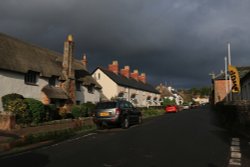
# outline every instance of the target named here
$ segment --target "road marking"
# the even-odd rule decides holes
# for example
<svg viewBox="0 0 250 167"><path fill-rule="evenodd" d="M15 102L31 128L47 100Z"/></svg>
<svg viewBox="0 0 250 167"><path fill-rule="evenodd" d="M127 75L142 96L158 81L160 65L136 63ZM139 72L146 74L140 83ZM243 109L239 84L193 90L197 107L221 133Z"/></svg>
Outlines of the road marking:
<svg viewBox="0 0 250 167"><path fill-rule="evenodd" d="M85 138L89 136L96 135L98 133L89 133L89 134L79 137L67 140L66 142L70 142L75 141L80 139Z"/></svg>
<svg viewBox="0 0 250 167"><path fill-rule="evenodd" d="M229 166L227 167L234 166L241 166L241 157L242 157L240 149L240 139L238 138L232 138L230 149L231 153L231 157L229 161Z"/></svg>
<svg viewBox="0 0 250 167"><path fill-rule="evenodd" d="M230 149L232 152L240 152L240 147L238 146L231 146Z"/></svg>
<svg viewBox="0 0 250 167"><path fill-rule="evenodd" d="M240 144L240 142L238 141L233 141L232 140L231 145L235 146L239 146Z"/></svg>
<svg viewBox="0 0 250 167"><path fill-rule="evenodd" d="M232 138L232 141L240 142L240 139L238 138Z"/></svg>
<svg viewBox="0 0 250 167"><path fill-rule="evenodd" d="M233 158L240 159L241 157L241 153L237 152L231 152L231 157Z"/></svg>
<svg viewBox="0 0 250 167"><path fill-rule="evenodd" d="M229 164L230 165L241 166L241 160L239 159L230 159Z"/></svg>
<svg viewBox="0 0 250 167"><path fill-rule="evenodd" d="M87 134L83 136L75 138L60 142L61 143L57 143L46 147L40 148L43 150L47 149L51 147L55 147L62 144L72 142L80 139L85 138L89 136L91 136L96 134L98 133L90 133L88 134Z"/></svg>

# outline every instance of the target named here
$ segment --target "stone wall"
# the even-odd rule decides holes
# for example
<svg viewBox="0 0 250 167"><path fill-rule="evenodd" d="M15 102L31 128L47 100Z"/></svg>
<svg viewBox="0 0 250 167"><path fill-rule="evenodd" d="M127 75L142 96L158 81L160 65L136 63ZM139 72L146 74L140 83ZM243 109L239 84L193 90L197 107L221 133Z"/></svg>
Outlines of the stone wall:
<svg viewBox="0 0 250 167"><path fill-rule="evenodd" d="M13 114L6 112L0 112L0 130L9 130L14 129L16 124L15 121L15 116Z"/></svg>
<svg viewBox="0 0 250 167"><path fill-rule="evenodd" d="M224 124L231 126L249 126L250 128L250 101L242 100L241 101L223 102L217 103L217 105L215 107L217 111L220 115L221 119L222 119Z"/></svg>

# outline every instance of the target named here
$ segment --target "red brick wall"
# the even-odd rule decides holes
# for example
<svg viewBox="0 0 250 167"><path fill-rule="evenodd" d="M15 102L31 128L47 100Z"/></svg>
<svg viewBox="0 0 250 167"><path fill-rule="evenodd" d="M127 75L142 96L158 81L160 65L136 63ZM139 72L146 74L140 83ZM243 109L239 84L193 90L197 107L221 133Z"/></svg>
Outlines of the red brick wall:
<svg viewBox="0 0 250 167"><path fill-rule="evenodd" d="M226 92L226 85L225 85L227 81L228 83L231 81L227 80L229 81L223 80L215 80L214 83L214 103L216 104L218 102L223 101L225 100L227 95Z"/></svg>

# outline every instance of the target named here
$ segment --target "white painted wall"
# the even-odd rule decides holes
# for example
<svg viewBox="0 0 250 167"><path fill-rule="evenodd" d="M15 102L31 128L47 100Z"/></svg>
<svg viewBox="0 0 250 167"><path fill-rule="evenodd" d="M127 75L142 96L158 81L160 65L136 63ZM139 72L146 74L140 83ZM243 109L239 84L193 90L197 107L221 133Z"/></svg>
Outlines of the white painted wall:
<svg viewBox="0 0 250 167"><path fill-rule="evenodd" d="M118 85L112 80L104 73L99 69L97 69L92 75L93 78L97 80L96 81L102 86L102 91L105 96L109 99L113 98L111 97L116 97L118 94ZM99 77L100 75L100 79Z"/></svg>
<svg viewBox="0 0 250 167"><path fill-rule="evenodd" d="M127 88L120 86L118 86L118 94L119 92L123 92L125 93L124 96L126 99L127 100L134 104L134 105L138 107L154 106L158 106L160 105L159 98L160 100L160 95L158 94L153 93L144 91L131 88ZM133 99L131 99L132 94L136 94L137 103L134 102ZM151 96L151 100L149 101L147 101L147 97L150 96ZM157 102L156 103L152 100L156 97L157 98Z"/></svg>
<svg viewBox="0 0 250 167"><path fill-rule="evenodd" d="M79 100L81 104L84 103L89 102L96 103L100 101L100 98L101 94L100 90L96 89L93 90L93 93L89 93L87 88L85 86L81 86L81 91L76 91L76 99L78 102Z"/></svg>
<svg viewBox="0 0 250 167"><path fill-rule="evenodd" d="M129 101L133 103L136 106L140 107L151 106L155 106L160 105L160 102L156 103L153 102L153 98L155 97L159 100L161 95L153 93L126 87L120 86L118 85L112 80L104 73L99 69L97 69L92 75L92 77L96 79L96 80L102 87L102 91L105 96L109 99L110 99L113 97L117 97L120 92L123 92L124 94L124 98ZM136 94L136 98L138 103L136 104L131 100L131 96L132 94ZM146 100L148 96L152 96L150 105L149 102Z"/></svg>
<svg viewBox="0 0 250 167"><path fill-rule="evenodd" d="M20 94L24 96L26 98L33 98L39 100L41 100L41 90L44 86L48 84L48 80L43 78L40 78L38 77L37 85L28 85L24 83L24 74L7 71L0 70L0 97L1 97L7 94L14 93ZM0 99L0 111L3 110L2 106L2 102Z"/></svg>

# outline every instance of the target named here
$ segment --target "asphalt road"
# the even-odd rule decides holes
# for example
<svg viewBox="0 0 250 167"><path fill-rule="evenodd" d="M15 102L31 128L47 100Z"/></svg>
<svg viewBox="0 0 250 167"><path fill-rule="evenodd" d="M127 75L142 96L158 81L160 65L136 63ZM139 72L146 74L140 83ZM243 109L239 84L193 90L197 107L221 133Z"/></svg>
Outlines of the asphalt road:
<svg viewBox="0 0 250 167"><path fill-rule="evenodd" d="M0 167L20 166L31 167L72 167L76 166L87 167L222 167L227 166L229 158L230 140L230 136L227 131L222 128L217 124L213 114L208 108L202 108L182 111L178 113L168 114L146 121L141 125L133 126L126 130L117 128L99 131L71 140L66 141L52 146L41 148L28 152L0 158Z"/></svg>

